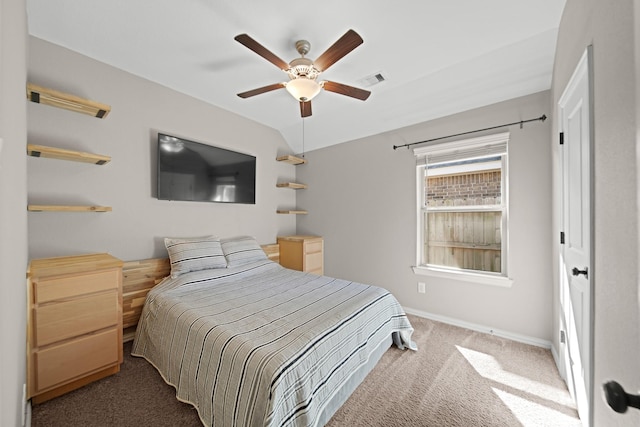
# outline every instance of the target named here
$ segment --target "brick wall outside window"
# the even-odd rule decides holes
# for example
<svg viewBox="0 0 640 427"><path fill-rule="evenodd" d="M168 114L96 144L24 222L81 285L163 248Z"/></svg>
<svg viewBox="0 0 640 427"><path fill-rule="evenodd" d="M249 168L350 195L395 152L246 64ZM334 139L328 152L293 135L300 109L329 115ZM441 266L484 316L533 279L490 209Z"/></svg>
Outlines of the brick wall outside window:
<svg viewBox="0 0 640 427"><path fill-rule="evenodd" d="M500 204L501 196L501 170L494 170L492 171L483 171L452 175L444 175L427 178L426 195L427 205L432 207L435 206L447 206Z"/></svg>

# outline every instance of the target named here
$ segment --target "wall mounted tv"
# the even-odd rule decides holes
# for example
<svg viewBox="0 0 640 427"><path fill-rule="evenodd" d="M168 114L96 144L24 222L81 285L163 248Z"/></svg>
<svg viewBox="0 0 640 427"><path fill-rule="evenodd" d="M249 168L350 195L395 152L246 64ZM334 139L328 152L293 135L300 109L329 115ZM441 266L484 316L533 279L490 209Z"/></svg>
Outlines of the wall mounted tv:
<svg viewBox="0 0 640 427"><path fill-rule="evenodd" d="M161 200L188 201L198 201L228 203L255 204L256 157L249 155L164 134L158 133L157 198Z"/></svg>

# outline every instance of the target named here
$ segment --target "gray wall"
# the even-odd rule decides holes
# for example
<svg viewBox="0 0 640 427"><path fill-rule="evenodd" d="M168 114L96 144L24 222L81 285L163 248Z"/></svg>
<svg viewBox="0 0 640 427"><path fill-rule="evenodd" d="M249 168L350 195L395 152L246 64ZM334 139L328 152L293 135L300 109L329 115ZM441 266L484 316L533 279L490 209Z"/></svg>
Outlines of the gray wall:
<svg viewBox="0 0 640 427"><path fill-rule="evenodd" d="M323 235L325 239L325 274L378 285L391 290L405 307L423 312L547 342L552 340L552 283L548 257L551 246L551 200L550 121L510 127L509 157L510 277L515 281L511 289L414 275L411 269L416 259L416 193L415 158L411 150L401 149L394 151L392 146L538 117L549 112L549 92L546 91L371 137L307 153L308 164L297 168L298 181L309 184L309 189L298 192L298 205L309 211L309 215L298 218L298 232ZM426 282L426 294L417 293L418 281ZM507 129L499 129L491 133L503 132Z"/></svg>
<svg viewBox="0 0 640 427"><path fill-rule="evenodd" d="M57 256L95 252L107 252L124 260L166 256L162 238L166 236L193 236L212 234L224 237L240 234L254 235L260 243L274 243L279 233L295 232L295 217L275 214L278 207L295 205L295 193L291 190L276 188L277 179L296 176L294 166L276 162L275 157L290 150L280 134L269 128L53 44L31 37L29 43L28 78L31 82L111 105L112 112L103 120L43 105L28 103L28 139L30 143L73 149L112 156L112 161L103 166L32 157L27 158L29 204L83 204L112 206L114 211L106 213L79 213L33 212L28 213L30 258ZM257 156L257 203L253 205L160 201L155 198L156 135L158 131Z"/></svg>
<svg viewBox="0 0 640 427"><path fill-rule="evenodd" d="M636 393L640 387L640 345L638 307L638 260L640 256L638 248L638 110L637 87L640 70L637 66L638 48L633 42L640 24L637 17L640 1L624 0L607 2L592 0L567 0L559 31L553 78L552 95L555 117L557 103L579 60L588 45L593 44L593 84L595 148L595 206L594 219L595 263L592 267L594 284L594 378L593 385L594 407L593 426L626 425L640 426L640 411L632 410L622 416L609 409L602 397L601 387L604 382L614 379L620 382L628 392ZM554 230L559 230L560 218L559 196L555 195ZM556 168L554 175L555 188L560 186L560 176ZM554 285L557 289L557 268L554 264ZM556 320L554 331L560 330ZM556 247L553 259L557 259ZM554 134L558 127L554 123Z"/></svg>
<svg viewBox="0 0 640 427"><path fill-rule="evenodd" d="M2 345L0 353L0 426L21 426L23 385L26 381L25 354L26 310L26 286L25 275L27 264L27 234L26 193L27 179L25 150L26 130L26 107L25 92L27 41L26 8L24 0L5 0L0 3L0 136L2 143L0 150L0 341Z"/></svg>

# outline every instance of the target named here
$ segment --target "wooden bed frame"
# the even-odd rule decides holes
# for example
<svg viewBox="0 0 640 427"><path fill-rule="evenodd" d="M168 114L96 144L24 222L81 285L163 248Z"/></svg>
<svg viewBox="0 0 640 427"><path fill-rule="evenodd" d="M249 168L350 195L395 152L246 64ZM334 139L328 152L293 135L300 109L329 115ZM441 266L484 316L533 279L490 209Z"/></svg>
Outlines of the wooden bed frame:
<svg viewBox="0 0 640 427"><path fill-rule="evenodd" d="M138 323L147 294L153 287L170 274L170 266L168 258L154 258L142 260L124 262L123 271L123 343L134 339L136 327ZM269 258L275 262L279 262L279 245L276 243L261 246Z"/></svg>

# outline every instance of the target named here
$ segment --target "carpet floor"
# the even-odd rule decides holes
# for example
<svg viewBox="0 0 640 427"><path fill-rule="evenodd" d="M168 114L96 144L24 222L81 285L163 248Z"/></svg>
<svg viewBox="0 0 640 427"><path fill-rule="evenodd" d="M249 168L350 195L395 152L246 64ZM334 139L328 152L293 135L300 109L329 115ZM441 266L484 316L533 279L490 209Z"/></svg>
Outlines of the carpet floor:
<svg viewBox="0 0 640 427"><path fill-rule="evenodd" d="M328 427L362 426L427 427L561 426L566 427L581 425L566 386L558 374L552 355L548 350L410 315L415 330L413 338L419 346L419 351L402 351L392 347L384 355L376 367L328 423ZM146 360L130 356L131 344L126 342L124 362L119 373L88 385L80 389L33 407L31 420L34 427L92 427L129 426L133 427L202 426L194 407L176 400L174 388L166 384L156 370Z"/></svg>

